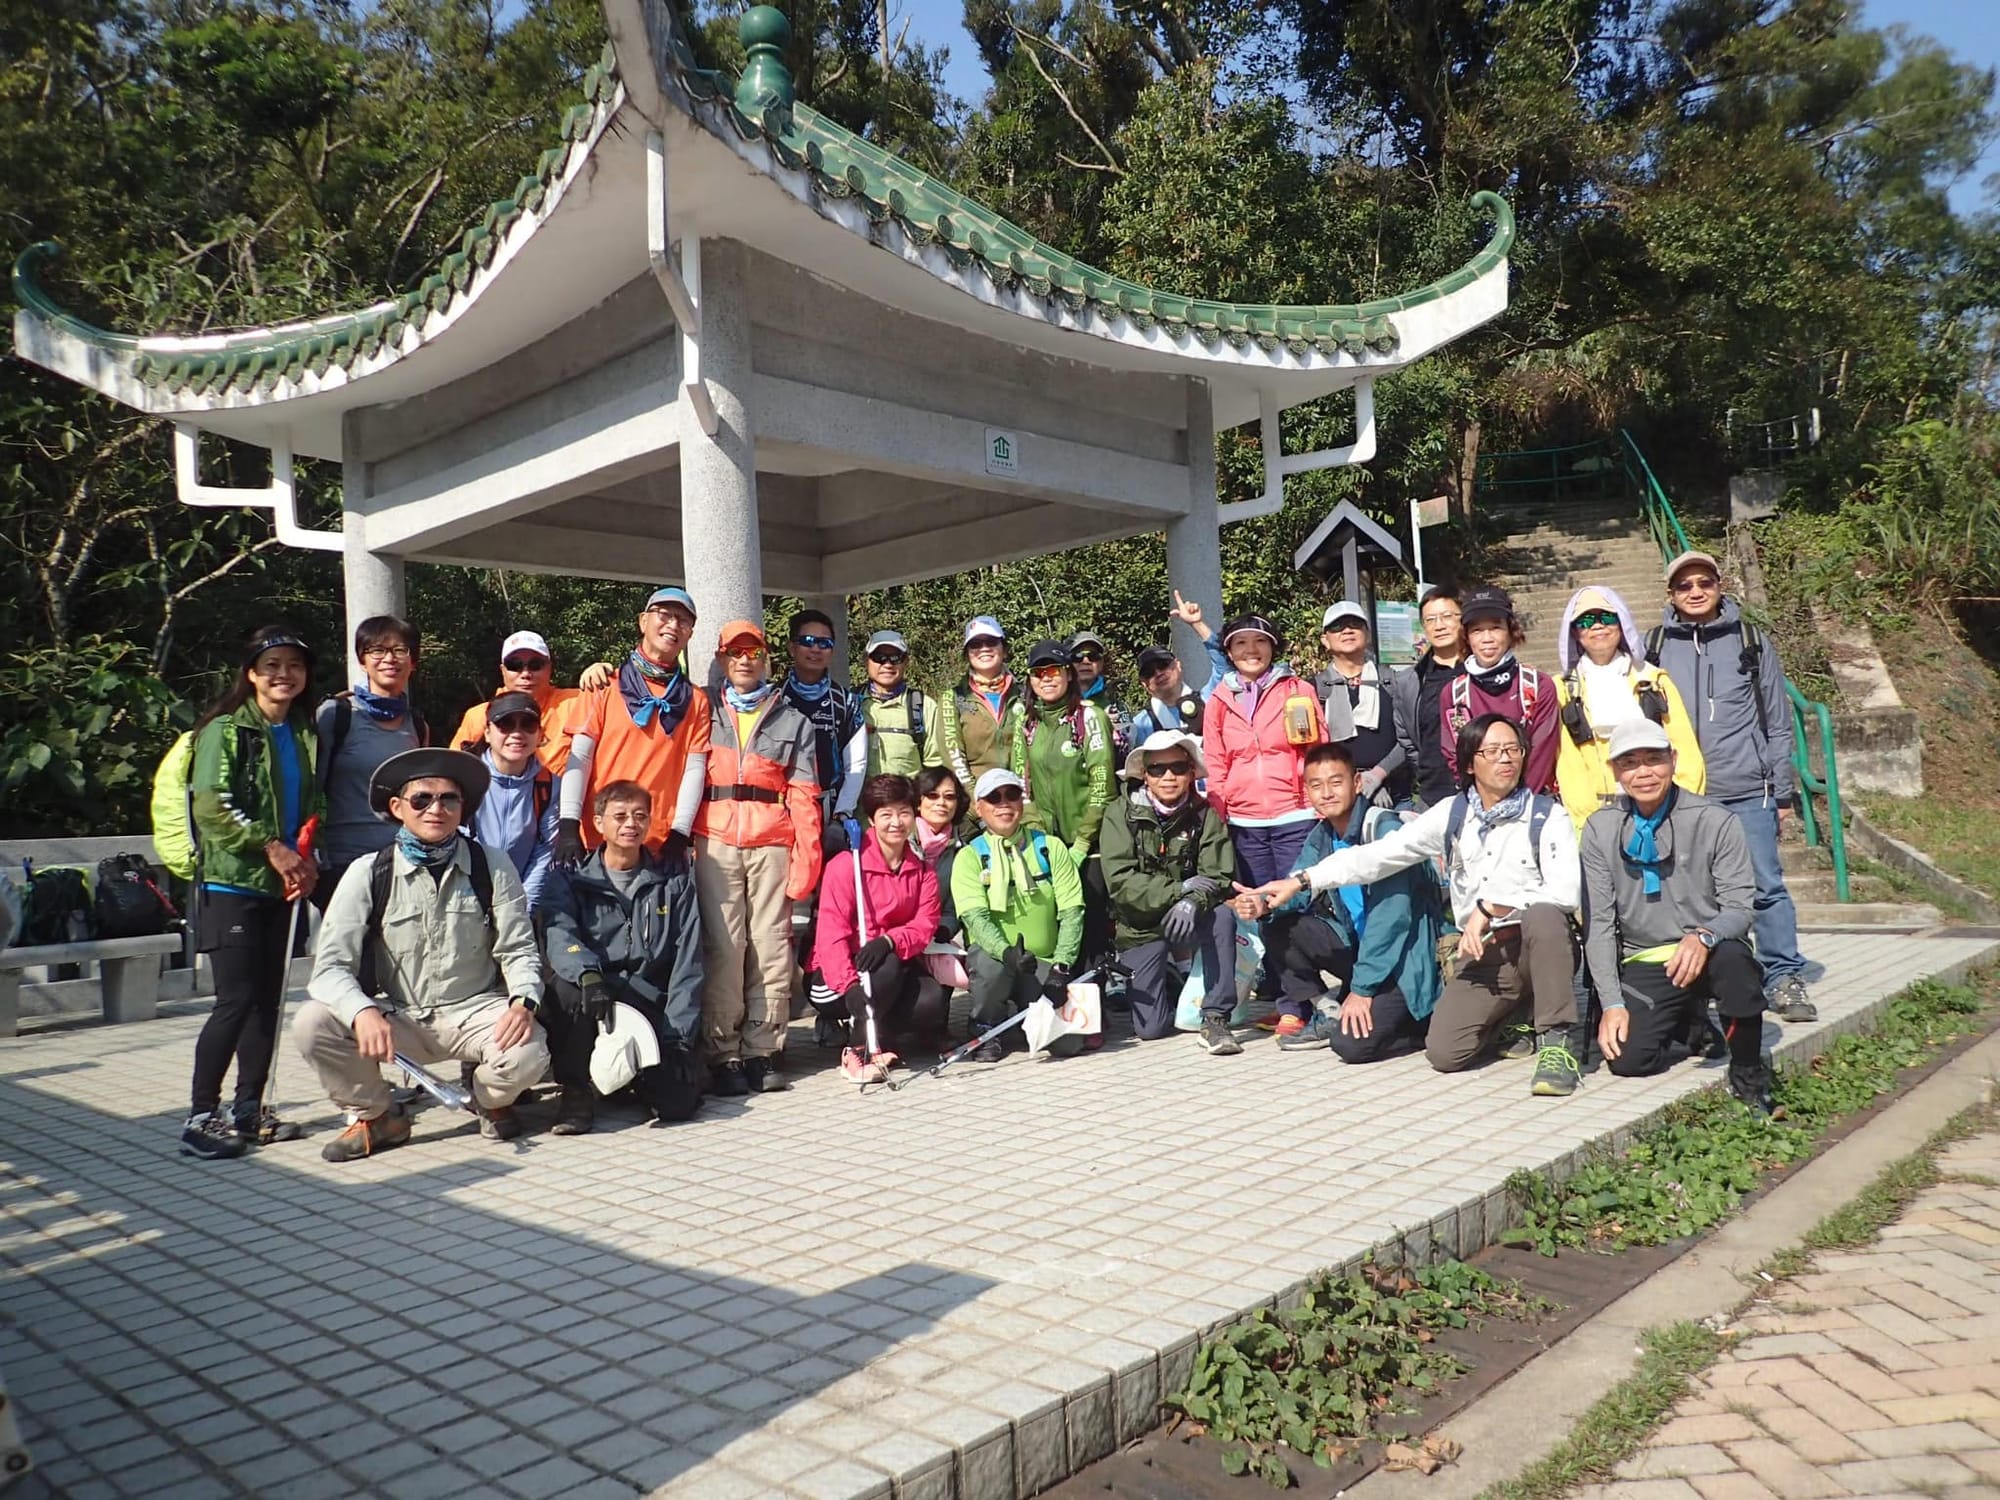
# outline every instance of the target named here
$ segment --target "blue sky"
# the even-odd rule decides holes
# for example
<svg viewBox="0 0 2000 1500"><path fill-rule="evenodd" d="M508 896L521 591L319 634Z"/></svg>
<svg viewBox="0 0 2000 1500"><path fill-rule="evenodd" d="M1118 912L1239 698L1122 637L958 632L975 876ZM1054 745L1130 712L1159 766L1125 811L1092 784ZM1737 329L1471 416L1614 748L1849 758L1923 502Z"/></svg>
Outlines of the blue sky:
<svg viewBox="0 0 2000 1500"><path fill-rule="evenodd" d="M2000 5L1991 0L1862 0L1863 19L1870 26L1904 25L1916 33L1932 36L1958 57L1984 67L2000 66ZM970 38L963 32L961 0L891 0L891 32L900 33L907 18L910 35L933 47L948 47L951 54L945 80L950 91L971 103L982 97L987 81ZM1977 208L1987 197L1982 188L1983 179L2000 172L2000 142L1991 143L1979 168L1953 190L1953 203L1962 213Z"/></svg>

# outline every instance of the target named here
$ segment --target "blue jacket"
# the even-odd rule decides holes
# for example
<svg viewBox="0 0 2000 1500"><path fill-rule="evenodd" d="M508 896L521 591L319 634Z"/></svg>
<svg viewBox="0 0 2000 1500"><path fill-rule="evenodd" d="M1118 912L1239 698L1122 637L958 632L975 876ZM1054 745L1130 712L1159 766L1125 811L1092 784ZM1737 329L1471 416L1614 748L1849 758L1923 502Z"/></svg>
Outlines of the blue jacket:
<svg viewBox="0 0 2000 1500"><path fill-rule="evenodd" d="M605 868L602 848L573 870L554 870L548 890L545 948L549 968L564 982L576 985L587 970L599 973L617 1000L637 1000L658 1018L662 1041L692 1046L699 1037L703 972L701 932L693 875L686 859L648 850L630 897L621 892Z"/></svg>
<svg viewBox="0 0 2000 1500"><path fill-rule="evenodd" d="M1706 796L1724 802L1758 795L1788 806L1794 795L1793 728L1784 672L1771 636L1760 630L1759 673L1762 693L1764 731L1760 736L1758 708L1750 674L1743 670L1742 618L1737 601L1724 597L1717 619L1702 626L1683 621L1670 603L1665 610L1656 663L1671 677L1694 727L1707 769Z"/></svg>
<svg viewBox="0 0 2000 1500"><path fill-rule="evenodd" d="M494 767L489 749L480 753L491 774L490 786L472 821L472 833L480 842L505 851L523 883L531 913L541 910L553 861L553 846L558 826L558 800L550 771L538 760L531 760L528 770L518 776L504 775ZM536 817L537 783L541 783L541 815Z"/></svg>
<svg viewBox="0 0 2000 1500"><path fill-rule="evenodd" d="M1443 988L1435 951L1442 926L1443 902L1428 860L1363 887L1363 924L1349 988L1352 994L1374 995L1393 987L1400 991L1412 1018L1429 1017ZM1346 836L1338 838L1325 820L1317 821L1293 865L1292 873L1301 873L1340 848L1372 840L1371 808L1357 803ZM1349 947L1357 946L1353 921L1337 890L1329 890L1316 897L1303 892L1279 910L1309 913L1333 926ZM1393 814L1376 813L1373 826L1401 826Z"/></svg>
<svg viewBox="0 0 2000 1500"><path fill-rule="evenodd" d="M1199 714L1191 724L1162 724L1153 699L1148 696L1140 701L1130 712L1130 745L1137 746L1152 734L1164 728L1182 730L1199 739L1204 731ZM1221 644L1220 633L1211 634L1203 644L1210 670L1206 684L1199 689L1200 701L1205 704L1230 669L1230 664Z"/></svg>

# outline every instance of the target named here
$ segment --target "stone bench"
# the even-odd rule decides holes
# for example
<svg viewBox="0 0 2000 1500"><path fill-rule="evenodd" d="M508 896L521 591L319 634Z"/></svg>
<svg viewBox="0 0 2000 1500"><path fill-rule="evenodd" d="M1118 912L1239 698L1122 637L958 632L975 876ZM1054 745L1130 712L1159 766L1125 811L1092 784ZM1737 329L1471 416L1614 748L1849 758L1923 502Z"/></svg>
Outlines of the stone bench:
<svg viewBox="0 0 2000 1500"><path fill-rule="evenodd" d="M18 1031L20 986L25 968L91 962L99 964L103 1017L113 1023L154 1019L160 997L162 957L182 951L185 937L178 931L158 935L0 949L0 1037L14 1036Z"/></svg>

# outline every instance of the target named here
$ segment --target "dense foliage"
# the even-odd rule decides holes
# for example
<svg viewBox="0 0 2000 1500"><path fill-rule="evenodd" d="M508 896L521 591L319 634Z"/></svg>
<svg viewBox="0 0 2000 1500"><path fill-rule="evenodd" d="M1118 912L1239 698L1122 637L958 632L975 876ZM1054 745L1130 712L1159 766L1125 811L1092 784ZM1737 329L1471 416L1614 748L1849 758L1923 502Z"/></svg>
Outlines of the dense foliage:
<svg viewBox="0 0 2000 1500"><path fill-rule="evenodd" d="M1381 390L1382 451L1370 465L1292 480L1285 514L1223 544L1226 603L1258 602L1303 635L1318 602L1288 571L1289 552L1337 497L1396 516L1411 495L1466 494L1478 451L1590 436L1621 420L1656 438L1686 484L1711 482L1740 423L1820 407L1828 440L1799 463L1797 504L1839 514L1809 561L1848 587L1996 593L1994 390L2000 230L1953 214L1943 194L1990 134L1993 79L1919 38L1870 30L1833 0L966 0L964 24L992 83L976 102L945 97L940 60L867 0L791 0L800 97L1082 256L1168 288L1244 299L1351 300L1419 283L1466 260L1482 231L1465 204L1478 188L1502 191L1521 219L1512 305L1503 319ZM0 0L0 250L59 238L63 298L108 327L194 331L350 307L411 285L487 200L533 162L603 38L596 0ZM275 548L265 516L176 505L165 428L11 359L0 364L0 833L138 825L145 768L170 733L177 702L209 694L230 668L228 641L261 616L295 617L337 656L337 562ZM1159 540L1143 538L859 599L855 627L895 619L940 674L966 612L987 607L1035 632L1096 623L1126 652L1158 633L1167 593ZM415 567L410 600L429 647L421 691L437 720L489 685L493 647L520 622L543 626L569 669L623 643L634 591L604 584ZM1351 418L1335 400L1287 419L1293 446L1338 444ZM1252 434L1222 443L1227 498L1261 483ZM737 61L727 13L699 14L698 45L723 66ZM336 514L339 474L315 469L304 483L320 525ZM254 463L219 457L214 478L257 483ZM80 735L107 764L79 769L64 751Z"/></svg>

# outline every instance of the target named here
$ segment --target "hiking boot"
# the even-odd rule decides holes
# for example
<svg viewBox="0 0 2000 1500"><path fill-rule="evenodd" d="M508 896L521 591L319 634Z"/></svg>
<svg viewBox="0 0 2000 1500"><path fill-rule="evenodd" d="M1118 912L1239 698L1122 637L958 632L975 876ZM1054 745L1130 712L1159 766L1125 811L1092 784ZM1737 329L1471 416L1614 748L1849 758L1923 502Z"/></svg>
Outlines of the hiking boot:
<svg viewBox="0 0 2000 1500"><path fill-rule="evenodd" d="M234 1123L236 1131L252 1143L260 1145L299 1139L303 1133L302 1127L295 1123L282 1120L274 1109L257 1104L237 1105L234 1110Z"/></svg>
<svg viewBox="0 0 2000 1500"><path fill-rule="evenodd" d="M1732 1064L1727 1072L1727 1086L1731 1094L1755 1115L1764 1118L1771 1118L1777 1110L1773 1096L1771 1070L1761 1056L1755 1066Z"/></svg>
<svg viewBox="0 0 2000 1500"><path fill-rule="evenodd" d="M1524 1061L1536 1056L1538 1049L1536 1034L1532 1025L1523 1023L1504 1027L1497 1057L1506 1061Z"/></svg>
<svg viewBox="0 0 2000 1500"><path fill-rule="evenodd" d="M842 1051L840 1065L842 1074L851 1081L860 1084L882 1081L883 1073L879 1068L864 1058L860 1049L849 1046Z"/></svg>
<svg viewBox="0 0 2000 1500"><path fill-rule="evenodd" d="M1728 1043L1724 1031L1712 1016L1703 1016L1690 1039L1690 1059L1697 1062L1711 1062L1728 1058Z"/></svg>
<svg viewBox="0 0 2000 1500"><path fill-rule="evenodd" d="M1782 1021L1792 1023L1810 1022L1819 1018L1816 1006L1810 1001L1806 987L1797 975L1786 975L1767 991L1766 1007Z"/></svg>
<svg viewBox="0 0 2000 1500"><path fill-rule="evenodd" d="M479 1132L484 1138L500 1141L508 1141L516 1138L521 1134L522 1126L512 1105L479 1110Z"/></svg>
<svg viewBox="0 0 2000 1500"><path fill-rule="evenodd" d="M1235 1037L1225 1015L1204 1015L1198 1038L1199 1045L1209 1054L1218 1056L1239 1055L1243 1050Z"/></svg>
<svg viewBox="0 0 2000 1500"><path fill-rule="evenodd" d="M793 1085L782 1077L778 1057L774 1056L743 1059L742 1074L749 1093L772 1093L789 1091Z"/></svg>
<svg viewBox="0 0 2000 1500"><path fill-rule="evenodd" d="M588 1087L566 1086L562 1091L555 1120L550 1133L560 1136L575 1136L590 1133L594 1125L594 1096Z"/></svg>
<svg viewBox="0 0 2000 1500"><path fill-rule="evenodd" d="M1296 1037L1305 1031L1307 1023L1303 1017L1285 1013L1276 1019L1273 1029L1281 1045L1289 1038Z"/></svg>
<svg viewBox="0 0 2000 1500"><path fill-rule="evenodd" d="M232 1159L243 1156L251 1144L235 1127L232 1118L218 1110L190 1115L181 1134L180 1155L206 1159Z"/></svg>
<svg viewBox="0 0 2000 1500"><path fill-rule="evenodd" d="M398 1107L393 1105L388 1112L373 1119L355 1121L322 1148L322 1159L332 1162L344 1162L362 1158L402 1145L410 1139L411 1130L407 1115Z"/></svg>
<svg viewBox="0 0 2000 1500"><path fill-rule="evenodd" d="M997 1063L1003 1060L1006 1052L1002 1040L996 1038L985 1043L977 1048L970 1054L971 1060L984 1063Z"/></svg>
<svg viewBox="0 0 2000 1500"><path fill-rule="evenodd" d="M848 1017L822 1011L815 1014L815 1042L821 1049L840 1051L848 1049L851 1043L850 1022Z"/></svg>
<svg viewBox="0 0 2000 1500"><path fill-rule="evenodd" d="M1328 1049L1339 1028L1338 1012L1330 1015L1322 1011L1316 1013L1300 1030L1288 1034L1281 1030L1276 1038L1279 1050L1290 1052Z"/></svg>
<svg viewBox="0 0 2000 1500"><path fill-rule="evenodd" d="M710 1092L719 1098L738 1098L746 1096L753 1091L745 1076L743 1064L738 1059L727 1059L713 1068Z"/></svg>
<svg viewBox="0 0 2000 1500"><path fill-rule="evenodd" d="M1581 1083L1581 1070L1572 1046L1569 1030L1564 1028L1539 1033L1535 1068L1531 1081L1530 1091L1532 1096L1565 1097L1573 1093Z"/></svg>

